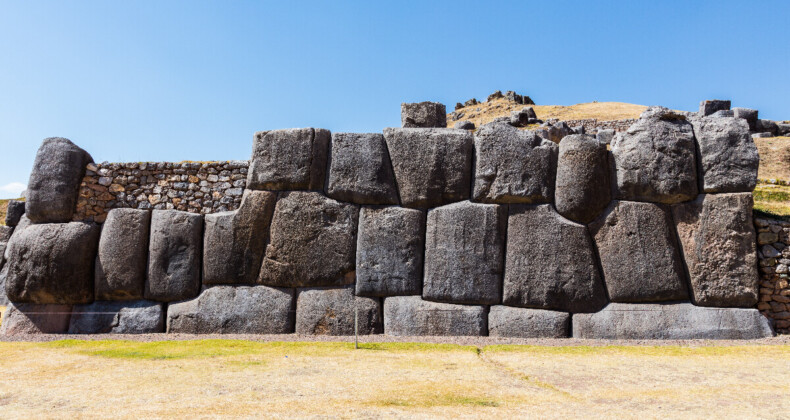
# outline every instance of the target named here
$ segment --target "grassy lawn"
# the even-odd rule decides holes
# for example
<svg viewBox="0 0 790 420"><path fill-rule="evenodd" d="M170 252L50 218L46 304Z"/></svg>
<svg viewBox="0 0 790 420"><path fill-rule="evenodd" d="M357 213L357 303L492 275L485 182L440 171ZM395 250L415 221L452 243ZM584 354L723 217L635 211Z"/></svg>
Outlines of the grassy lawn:
<svg viewBox="0 0 790 420"><path fill-rule="evenodd" d="M754 207L756 216L765 216L787 220L790 220L790 186L767 184L762 183L757 185L754 191Z"/></svg>
<svg viewBox="0 0 790 420"><path fill-rule="evenodd" d="M152 342L67 340L44 343L0 343L0 371L5 386L0 387L0 405L6 417L109 417L118 418L181 417L383 417L387 418L466 417L643 418L646 411L662 417L779 418L790 410L790 345L707 346L693 347L669 346L578 346L556 347L528 346L465 346L445 344L367 343L355 351L351 343L255 342L236 340L208 340Z"/></svg>

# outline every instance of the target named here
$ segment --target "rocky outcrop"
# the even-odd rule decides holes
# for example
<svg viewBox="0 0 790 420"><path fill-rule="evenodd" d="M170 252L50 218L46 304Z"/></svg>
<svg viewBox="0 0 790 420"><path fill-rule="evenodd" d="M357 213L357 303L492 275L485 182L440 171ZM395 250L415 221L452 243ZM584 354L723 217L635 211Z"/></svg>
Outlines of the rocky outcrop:
<svg viewBox="0 0 790 420"><path fill-rule="evenodd" d="M357 206L332 200L314 192L287 192L280 194L275 209L270 231L270 242L267 247L260 275L259 282L266 285L280 287L315 287L354 284L355 276L356 235L359 210Z"/></svg>

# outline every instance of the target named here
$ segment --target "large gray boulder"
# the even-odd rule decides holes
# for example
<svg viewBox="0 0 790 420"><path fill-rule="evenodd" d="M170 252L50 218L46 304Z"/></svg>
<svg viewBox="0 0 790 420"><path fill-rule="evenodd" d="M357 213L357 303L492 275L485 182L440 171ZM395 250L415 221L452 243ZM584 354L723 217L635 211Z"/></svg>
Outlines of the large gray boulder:
<svg viewBox="0 0 790 420"><path fill-rule="evenodd" d="M355 310L357 315L358 334L364 335L373 334L379 334L383 332L383 324L380 299L376 298L354 296L354 285L350 285L337 288L319 288L303 289L298 292L296 308L296 333L306 335L355 335Z"/></svg>
<svg viewBox="0 0 790 420"><path fill-rule="evenodd" d="M700 156L699 165L702 190L707 193L734 192L750 192L756 187L759 163L759 154L749 131L748 125L744 119L734 118L701 118L692 120Z"/></svg>
<svg viewBox="0 0 790 420"><path fill-rule="evenodd" d="M692 125L681 115L662 107L651 107L643 113L639 120L630 127L628 131L615 137L611 144L618 198L623 200L656 202L670 204L677 203L694 199L698 193L695 140Z"/></svg>
<svg viewBox="0 0 790 420"><path fill-rule="evenodd" d="M491 306L488 316L488 335L494 337L542 338L564 338L570 335L570 313L537 309L519 308L497 305Z"/></svg>
<svg viewBox="0 0 790 420"><path fill-rule="evenodd" d="M356 234L359 210L357 206L336 201L317 193L307 192L286 192L279 195L271 225L270 242L267 247L260 275L259 282L266 285L281 287L314 287L343 285L353 283L355 279Z"/></svg>
<svg viewBox="0 0 790 420"><path fill-rule="evenodd" d="M3 264L0 268L0 307L7 306L10 302L8 299L6 291L6 282L8 271L8 266Z"/></svg>
<svg viewBox="0 0 790 420"><path fill-rule="evenodd" d="M559 151L556 182L555 199L556 210L563 216L570 220L585 224L591 221L603 211L611 200L611 190L610 175L606 145L597 141L594 136L584 135L570 135L561 140L559 144Z"/></svg>
<svg viewBox="0 0 790 420"><path fill-rule="evenodd" d="M418 210L399 207L369 208L364 207L360 212L356 254L356 295L361 296L380 296L417 295L422 293L422 280L425 232L425 212Z"/></svg>
<svg viewBox="0 0 790 420"><path fill-rule="evenodd" d="M276 202L276 193L265 191L245 190L240 207L236 211L211 214L205 215L205 227L203 253L203 285L221 284L254 284L258 278L265 251L270 226Z"/></svg>
<svg viewBox="0 0 790 420"><path fill-rule="evenodd" d="M10 304L7 308L0 327L0 335L37 334L62 334L68 331L71 309L71 305L48 305L19 303L17 304Z"/></svg>
<svg viewBox="0 0 790 420"><path fill-rule="evenodd" d="M543 309L551 309L575 313L596 311L604 306L607 301L603 282L597 266L592 241L586 227L563 218L549 205L511 205L509 214L503 290L503 301L505 305Z"/></svg>
<svg viewBox="0 0 790 420"><path fill-rule="evenodd" d="M110 210L103 226L99 243L95 268L95 295L97 300L134 300L143 298L147 266L151 215L149 211L123 208Z"/></svg>
<svg viewBox="0 0 790 420"><path fill-rule="evenodd" d="M597 131L596 136L595 136L599 143L610 144L614 137L617 132L613 129L602 129Z"/></svg>
<svg viewBox="0 0 790 420"><path fill-rule="evenodd" d="M106 333L123 334L144 334L164 332L165 321L163 304L150 301L140 300L136 301L99 301L85 305L74 305L68 330L69 334L102 334Z"/></svg>
<svg viewBox="0 0 790 420"><path fill-rule="evenodd" d="M75 304L92 302L94 295L94 264L101 227L93 223L71 222L73 223L31 225L17 231L7 245L6 256L8 269L6 281L6 290L9 300L20 303L53 304Z"/></svg>
<svg viewBox="0 0 790 420"><path fill-rule="evenodd" d="M768 320L755 309L727 308L706 308L695 306L689 303L667 304L634 304L612 303L601 311L593 314L574 314L572 322L573 337L588 339L754 339L774 336Z"/></svg>
<svg viewBox="0 0 790 420"><path fill-rule="evenodd" d="M433 209L428 212L426 234L423 298L429 300L465 304L495 304L501 302L504 246L507 219L506 208L498 205L473 203L466 201Z"/></svg>
<svg viewBox="0 0 790 420"><path fill-rule="evenodd" d="M731 102L730 100L705 100L700 102L699 110L698 114L703 117L713 114L718 111L725 110L730 110Z"/></svg>
<svg viewBox="0 0 790 420"><path fill-rule="evenodd" d="M201 215L172 210L154 210L152 215L147 276L144 293L145 299L167 302L188 299L197 295L200 290L200 278L202 247L203 218Z"/></svg>
<svg viewBox="0 0 790 420"><path fill-rule="evenodd" d="M22 217L25 213L25 207L26 205L24 201L12 200L8 202L7 207L5 222L6 225L10 227L14 227L18 224Z"/></svg>
<svg viewBox="0 0 790 420"><path fill-rule="evenodd" d="M757 127L758 115L758 110L737 107L731 109L734 113L734 117L746 120L750 131L755 131Z"/></svg>
<svg viewBox="0 0 790 420"><path fill-rule="evenodd" d="M327 192L328 196L337 200L361 204L372 204L377 205L398 204L398 197L392 167L383 134L377 133L333 133L332 135Z"/></svg>
<svg viewBox="0 0 790 420"><path fill-rule="evenodd" d="M169 304L167 315L167 333L208 334L285 334L294 332L294 294L293 289L281 289L262 286L215 286L204 290L197 298L187 301Z"/></svg>
<svg viewBox="0 0 790 420"><path fill-rule="evenodd" d="M437 102L426 102L416 103L401 103L401 115L402 127L406 127L413 128L417 127L422 128L428 128L432 127L443 128L447 126L446 119L446 106Z"/></svg>
<svg viewBox="0 0 790 420"><path fill-rule="evenodd" d="M681 300L688 300L688 289L680 255L676 241L669 209L653 203L615 201L599 218L588 226L597 248L610 300L614 302L647 302Z"/></svg>
<svg viewBox="0 0 790 420"><path fill-rule="evenodd" d="M468 199L470 194L472 155L473 156L473 137L470 131L451 129L386 128L384 134L390 155L402 205L406 207L428 208Z"/></svg>
<svg viewBox="0 0 790 420"><path fill-rule="evenodd" d="M740 307L752 307L758 302L758 279L756 253L756 237L752 216L753 199L750 193L700 195L695 201L672 206L673 217L690 279L694 302L701 306Z"/></svg>
<svg viewBox="0 0 790 420"><path fill-rule="evenodd" d="M397 297L389 297L384 300L384 326L386 335L401 336L484 336L487 332L487 314L484 306L472 305L458 305L425 301L418 296L401 296Z"/></svg>
<svg viewBox="0 0 790 420"><path fill-rule="evenodd" d="M322 129L302 128L300 129L286 129L260 132L255 134L252 158L249 167L246 187L250 189L265 190L322 190L324 186L328 150L330 138L330 131Z"/></svg>
<svg viewBox="0 0 790 420"><path fill-rule="evenodd" d="M62 223L70 221L74 212L78 196L78 190L86 169L87 164L93 162L92 157L84 150L80 148L67 139L55 137L45 139L37 152L26 190L26 200L25 204L27 217L34 223Z"/></svg>
<svg viewBox="0 0 790 420"><path fill-rule="evenodd" d="M476 155L473 200L492 203L536 203L551 202L554 196L555 179L557 162L558 148L555 143L538 137L534 132L519 130L509 125L500 123L493 123L482 126L475 134L475 143Z"/></svg>
<svg viewBox="0 0 790 420"><path fill-rule="evenodd" d="M0 267L1 269L5 261L4 255L7 244L13 234L14 228L9 226L0 226Z"/></svg>

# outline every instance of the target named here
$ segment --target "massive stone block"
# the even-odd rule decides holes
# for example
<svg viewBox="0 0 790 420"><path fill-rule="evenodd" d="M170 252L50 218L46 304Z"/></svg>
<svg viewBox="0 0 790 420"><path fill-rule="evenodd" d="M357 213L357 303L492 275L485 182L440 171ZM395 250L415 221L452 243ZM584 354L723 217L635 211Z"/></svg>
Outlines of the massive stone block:
<svg viewBox="0 0 790 420"><path fill-rule="evenodd" d="M259 281L264 285L283 287L314 287L344 285L353 283L355 278L355 268L356 236L359 208L354 205L337 202L318 193L306 192L289 192L279 194L271 226L271 238L266 250Z"/></svg>
<svg viewBox="0 0 790 420"><path fill-rule="evenodd" d="M5 223L8 227L13 227L17 225L25 213L25 202L23 201L12 200L8 202Z"/></svg>
<svg viewBox="0 0 790 420"><path fill-rule="evenodd" d="M169 305L167 316L167 333L209 334L285 334L294 332L294 322L293 309L294 297L292 289L281 289L262 286L215 286L204 290L198 298Z"/></svg>
<svg viewBox="0 0 790 420"><path fill-rule="evenodd" d="M732 109L735 118L740 118L746 120L750 131L754 131L757 127L758 115L758 110L737 107Z"/></svg>
<svg viewBox="0 0 790 420"><path fill-rule="evenodd" d="M350 285L337 288L316 288L299 290L296 308L296 333L308 335L354 335L355 308L358 316L358 333L363 335L374 334L379 334L383 332L383 324L381 308L381 304L378 298L362 297L354 297L354 285Z"/></svg>
<svg viewBox="0 0 790 420"><path fill-rule="evenodd" d="M690 280L694 302L701 306L742 307L753 307L758 301L758 278L755 243L756 239L752 216L753 199L751 193L733 193L700 195L695 201L672 206L673 216Z"/></svg>
<svg viewBox="0 0 790 420"><path fill-rule="evenodd" d="M574 314L572 322L573 338L600 339L758 339L772 336L773 332L767 319L757 309L725 308L705 308L695 306L689 303L667 304L634 304L612 303L598 313L590 314Z"/></svg>
<svg viewBox="0 0 790 420"><path fill-rule="evenodd" d="M7 308L0 327L0 335L35 334L52 334L65 333L68 331L71 309L71 305L48 305L19 303L17 304L10 304Z"/></svg>
<svg viewBox="0 0 790 420"><path fill-rule="evenodd" d="M109 212L102 229L96 260L95 281L95 292L97 300L130 300L141 299L144 292L147 265L151 214L148 210L126 209L113 209Z"/></svg>
<svg viewBox="0 0 790 420"><path fill-rule="evenodd" d="M5 260L4 256L7 243L10 239L13 233L14 228L9 226L0 226L0 268L2 268L4 264Z"/></svg>
<svg viewBox="0 0 790 420"><path fill-rule="evenodd" d="M428 212L426 233L425 272L423 291L423 299L453 303L476 304L500 304L502 292L501 287L504 258L504 245L507 219L505 206L490 204L479 204L466 201L433 209Z"/></svg>
<svg viewBox="0 0 790 420"><path fill-rule="evenodd" d="M8 271L8 266L3 264L0 268L0 306L7 306L10 302L8 299L6 291L6 282ZM2 250L3 246L0 246L0 250Z"/></svg>
<svg viewBox="0 0 790 420"><path fill-rule="evenodd" d="M692 120L700 156L700 169L701 185L704 192L709 193L732 192L750 192L756 187L759 163L759 157L756 146L749 132L748 125L744 119L732 118L702 118Z"/></svg>
<svg viewBox="0 0 790 420"><path fill-rule="evenodd" d="M70 221L74 212L77 200L79 186L85 173L87 163L93 162L92 157L85 151L64 138L47 138L42 143L36 155L27 187L25 204L27 217L34 223L61 223Z"/></svg>
<svg viewBox="0 0 790 420"><path fill-rule="evenodd" d="M559 152L556 183L555 204L558 213L571 220L585 224L591 221L605 209L611 199L611 190L610 175L606 145L599 142L593 136L585 135L570 135L561 140L559 144Z"/></svg>
<svg viewBox="0 0 790 420"><path fill-rule="evenodd" d="M322 190L324 186L328 148L330 137L330 131L322 129L302 128L267 131L256 133L254 141L253 152L248 174L247 188L263 190Z"/></svg>
<svg viewBox="0 0 790 420"><path fill-rule="evenodd" d="M504 305L557 310L569 312L593 312L606 305L606 293L595 259L592 241L586 227L563 218L549 205L511 205L509 214L503 292Z"/></svg>
<svg viewBox="0 0 790 420"><path fill-rule="evenodd" d="M569 313L537 309L519 308L497 305L491 307L488 316L488 328L489 336L502 337L535 338L561 338L568 337L571 317Z"/></svg>
<svg viewBox="0 0 790 420"><path fill-rule="evenodd" d="M276 201L276 193L265 191L246 190L238 210L231 212L225 212L206 215L203 254L203 285L219 284L253 284L257 281L264 255Z"/></svg>
<svg viewBox="0 0 790 420"><path fill-rule="evenodd" d="M470 194L471 172L473 149L473 135L465 130L448 129L386 128L384 132L396 179L402 205L406 207L428 208L468 199Z"/></svg>
<svg viewBox="0 0 790 420"><path fill-rule="evenodd" d="M688 299L688 289L680 255L676 243L672 220L668 209L653 203L615 201L600 218L590 224L589 228L597 247L610 300L614 302L650 302Z"/></svg>
<svg viewBox="0 0 790 420"><path fill-rule="evenodd" d="M164 315L163 304L155 302L142 300L138 301L99 301L86 305L74 305L68 329L69 334L101 334L105 333L126 334L143 334L164 332Z"/></svg>
<svg viewBox="0 0 790 420"><path fill-rule="evenodd" d="M373 133L364 134L352 133L334 133L332 136L327 195L336 200L361 204L398 204L398 197L392 167L383 134Z"/></svg>
<svg viewBox="0 0 790 420"><path fill-rule="evenodd" d="M384 323L386 335L401 336L485 336L487 331L487 314L484 306L470 305L458 305L425 301L418 296L401 296L397 297L389 297L384 300Z"/></svg>
<svg viewBox="0 0 790 420"><path fill-rule="evenodd" d="M690 200L696 197L698 192L695 141L692 127L685 117L662 107L650 107L624 134L616 136L611 145L618 198L626 200L655 202L670 204Z"/></svg>
<svg viewBox="0 0 790 420"><path fill-rule="evenodd" d="M203 216L180 211L169 210L163 211L154 209L151 221L151 231L149 243L149 249L148 268L144 294L146 299L166 302L192 298L200 292L200 276L203 222Z"/></svg>
<svg viewBox="0 0 790 420"><path fill-rule="evenodd" d="M723 110L730 110L731 101L727 100L705 100L700 102L699 110L698 114L704 117L713 114L718 111Z"/></svg>
<svg viewBox="0 0 790 420"><path fill-rule="evenodd" d="M382 296L413 295L422 294L422 281L425 233L425 213L419 210L396 207L387 207L383 208L362 208L360 213L356 255L356 294L360 296Z"/></svg>
<svg viewBox="0 0 790 420"><path fill-rule="evenodd" d="M554 196L555 179L557 163L558 148L555 143L541 138L531 131L522 131L503 123L493 123L482 126L475 134L475 145L476 153L473 195L474 200L492 203L534 203L551 202Z"/></svg>
<svg viewBox="0 0 790 420"><path fill-rule="evenodd" d="M6 283L6 291L11 302L46 304L75 304L92 302L94 295L94 263L100 232L98 224L74 222L72 223L31 225L18 230L12 237L7 246L6 254L8 269Z"/></svg>
<svg viewBox="0 0 790 420"><path fill-rule="evenodd" d="M401 113L402 127L420 127L425 128L434 127L443 128L447 126L446 119L446 108L443 104L435 102L422 102L418 103L401 103Z"/></svg>

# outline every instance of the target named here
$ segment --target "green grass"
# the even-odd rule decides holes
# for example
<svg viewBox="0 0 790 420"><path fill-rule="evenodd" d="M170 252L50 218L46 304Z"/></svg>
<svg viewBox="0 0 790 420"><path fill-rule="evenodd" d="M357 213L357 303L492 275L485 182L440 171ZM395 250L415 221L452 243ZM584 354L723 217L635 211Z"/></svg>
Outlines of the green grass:
<svg viewBox="0 0 790 420"><path fill-rule="evenodd" d="M754 199L754 206L755 214L759 216L766 217L776 218L784 220L790 220L790 186L769 184L765 183L759 183L756 187L753 193Z"/></svg>

